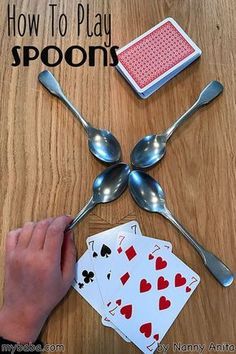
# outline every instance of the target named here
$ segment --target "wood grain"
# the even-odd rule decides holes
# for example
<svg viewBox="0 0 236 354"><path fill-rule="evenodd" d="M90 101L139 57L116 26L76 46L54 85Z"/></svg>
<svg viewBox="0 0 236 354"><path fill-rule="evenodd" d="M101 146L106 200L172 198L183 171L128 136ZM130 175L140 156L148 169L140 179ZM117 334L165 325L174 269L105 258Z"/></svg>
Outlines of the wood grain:
<svg viewBox="0 0 236 354"><path fill-rule="evenodd" d="M169 207L199 240L227 263L232 269L236 269L235 253L236 185L235 99L236 95L235 77L236 9L234 0L103 0L90 2L93 12L112 13L112 44L122 46L169 15L176 19L203 51L202 57L146 101L139 100L125 81L114 68L101 66L74 68L64 63L52 70L73 102L91 122L100 127L106 127L115 133L122 146L124 161L128 162L130 151L139 138L149 133L161 132L192 103L204 85L212 79L219 79L225 86L224 94L209 106L199 112L173 136L169 144L166 158L149 173L159 180L166 192ZM6 18L8 2L0 2L0 62L1 111L0 128L0 186L1 210L0 214L1 234L0 242L1 256L0 284L3 288L3 267L5 236L9 230L20 226L27 221L68 213L74 214L90 197L92 180L104 167L89 154L85 133L68 110L40 86L37 80L38 73L45 68L38 59L28 67L12 67L11 48L15 45L34 45L41 49L50 43L64 49L73 44L84 46L101 44L104 38L88 39L84 33L77 39L73 15L76 10L76 1L54 1L60 9L70 15L72 29L67 37L51 37L48 30L49 16L47 1L23 0L16 3L17 12L41 13L44 23L44 33L37 37L8 37ZM162 238L173 242L173 251L201 276L201 284L162 342L171 345L175 342L208 344L212 342L235 342L236 325L235 285L225 290L208 274L199 258L192 249L161 216L148 214L138 208L127 192L119 200L108 205L100 206L80 224L75 233L79 256L85 249L85 239L89 235L133 219L137 219L144 234ZM43 331L43 341L50 343L64 343L66 353L97 354L139 353L138 348L126 343L113 331L102 326L99 315L72 289L68 295L53 313Z"/></svg>

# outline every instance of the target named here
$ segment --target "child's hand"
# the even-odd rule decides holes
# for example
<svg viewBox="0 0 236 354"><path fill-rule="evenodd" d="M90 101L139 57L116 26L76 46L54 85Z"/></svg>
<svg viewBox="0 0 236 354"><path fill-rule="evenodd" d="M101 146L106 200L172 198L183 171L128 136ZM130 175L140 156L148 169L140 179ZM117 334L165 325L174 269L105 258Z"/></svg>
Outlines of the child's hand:
<svg viewBox="0 0 236 354"><path fill-rule="evenodd" d="M30 222L25 224L23 228L11 231L7 234L6 247L5 282L4 295L4 303L0 313L0 336L11 341L24 343L33 342L37 339L44 323L52 310L65 295L70 287L74 277L74 267L76 259L76 251L72 233L71 231L64 235L64 230L71 220L69 216L62 216L60 217L47 219L36 223Z"/></svg>

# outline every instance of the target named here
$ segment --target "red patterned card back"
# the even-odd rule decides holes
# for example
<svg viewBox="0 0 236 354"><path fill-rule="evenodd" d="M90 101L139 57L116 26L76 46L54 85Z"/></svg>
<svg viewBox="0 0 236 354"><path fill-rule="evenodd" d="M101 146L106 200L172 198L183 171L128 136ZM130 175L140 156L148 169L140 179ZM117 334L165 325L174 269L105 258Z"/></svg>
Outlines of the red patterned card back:
<svg viewBox="0 0 236 354"><path fill-rule="evenodd" d="M189 43L175 26L169 21L168 21L151 32L123 51L118 55L119 61L137 84L141 89L148 85L159 77L195 52L194 47Z"/></svg>

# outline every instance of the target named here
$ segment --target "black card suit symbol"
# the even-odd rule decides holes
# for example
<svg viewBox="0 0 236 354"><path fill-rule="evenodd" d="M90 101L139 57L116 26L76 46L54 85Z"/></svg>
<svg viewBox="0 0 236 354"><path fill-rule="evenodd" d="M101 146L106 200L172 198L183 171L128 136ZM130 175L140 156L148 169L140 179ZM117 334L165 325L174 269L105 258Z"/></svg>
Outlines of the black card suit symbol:
<svg viewBox="0 0 236 354"><path fill-rule="evenodd" d="M79 289L81 289L85 286L84 285L83 283L78 283Z"/></svg>
<svg viewBox="0 0 236 354"><path fill-rule="evenodd" d="M93 252L93 256L95 259L98 255L96 252Z"/></svg>
<svg viewBox="0 0 236 354"><path fill-rule="evenodd" d="M110 280L111 274L111 270L107 275L107 279Z"/></svg>
<svg viewBox="0 0 236 354"><path fill-rule="evenodd" d="M111 249L107 246L104 244L103 245L101 249L101 256L104 257L108 258L111 253Z"/></svg>
<svg viewBox="0 0 236 354"><path fill-rule="evenodd" d="M84 277L84 281L87 285L90 281L93 282L94 274L92 271L87 272L89 271L85 270L84 270L82 273L82 274Z"/></svg>

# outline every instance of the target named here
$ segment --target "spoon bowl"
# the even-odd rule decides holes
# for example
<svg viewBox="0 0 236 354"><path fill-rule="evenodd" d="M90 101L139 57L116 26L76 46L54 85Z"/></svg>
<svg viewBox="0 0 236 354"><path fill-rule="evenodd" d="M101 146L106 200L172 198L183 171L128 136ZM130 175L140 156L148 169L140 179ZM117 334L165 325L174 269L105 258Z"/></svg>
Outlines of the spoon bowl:
<svg viewBox="0 0 236 354"><path fill-rule="evenodd" d="M163 157L166 151L166 144L167 140L165 135L149 135L140 140L136 145L133 150L131 154L131 161L133 166L145 169L146 168L148 168L152 166Z"/></svg>
<svg viewBox="0 0 236 354"><path fill-rule="evenodd" d="M93 184L93 201L96 203L107 203L112 201L116 199L123 193L127 186L128 182L128 177L130 172L130 168L127 164L123 163L119 163L109 167L96 177Z"/></svg>
<svg viewBox="0 0 236 354"><path fill-rule="evenodd" d="M94 128L90 128L88 132L88 143L89 149L94 156L100 160L108 164L111 164L120 160L121 156L121 150L120 145L117 139L108 130L98 129Z"/></svg>
<svg viewBox="0 0 236 354"><path fill-rule="evenodd" d="M165 208L165 195L163 190L159 184L150 176L148 174L141 171L131 171L129 178L129 189L133 198L139 206L147 211L154 212L162 212Z"/></svg>
<svg viewBox="0 0 236 354"><path fill-rule="evenodd" d="M175 217L171 213L168 209L165 202L165 194L162 188L158 182L150 176L142 171L132 171L129 176L129 189L132 196L138 205L143 209L151 212L158 213L162 215L167 219L180 231L187 241L192 245L202 258L204 264L220 284L225 287L231 285L234 279L234 276L230 269L217 257L211 252L205 249Z"/></svg>
<svg viewBox="0 0 236 354"><path fill-rule="evenodd" d="M114 165L107 168L100 174L96 177L93 183L93 195L81 211L76 215L72 221L67 227L65 231L66 232L73 229L82 218L98 204L103 203L107 203L119 198L126 188L128 183L128 179L130 171L130 167L124 163L118 163Z"/></svg>
<svg viewBox="0 0 236 354"><path fill-rule="evenodd" d="M84 128L87 134L88 138L88 145L91 153L97 158L103 162L109 164L115 163L119 161L121 157L121 149L120 145L118 141L112 133L107 130L103 129L97 129L91 126L69 100L65 95L59 83L52 74L47 69L39 74L38 78L40 82L50 93L58 98L67 106Z"/></svg>

